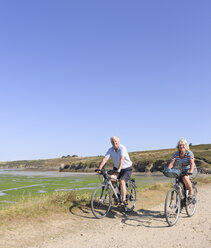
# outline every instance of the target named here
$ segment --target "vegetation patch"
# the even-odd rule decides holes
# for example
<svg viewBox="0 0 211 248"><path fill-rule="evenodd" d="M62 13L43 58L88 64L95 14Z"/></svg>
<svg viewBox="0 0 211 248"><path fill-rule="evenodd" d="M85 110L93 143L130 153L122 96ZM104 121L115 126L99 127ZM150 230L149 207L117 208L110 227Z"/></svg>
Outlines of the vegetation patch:
<svg viewBox="0 0 211 248"><path fill-rule="evenodd" d="M209 177L197 178L195 180L194 178L195 182L196 180L199 185L203 184L207 184L211 183L211 176L207 176Z"/></svg>
<svg viewBox="0 0 211 248"><path fill-rule="evenodd" d="M63 213L67 213L70 207L74 206L78 207L84 205L88 203L90 199L91 193L86 193L80 194L76 192L56 192L50 195L44 195L32 197L23 197L16 203L11 205L7 208L3 208L0 212L0 225L10 220L14 220L21 219L21 220L38 218L41 216L47 216L52 214Z"/></svg>
<svg viewBox="0 0 211 248"><path fill-rule="evenodd" d="M0 162L0 168L17 168L33 170L58 170L63 171L82 172L93 172L94 170L99 164L103 157L102 155L91 157L79 157L76 155L72 156L68 155L61 158L41 160L29 160L6 162ZM133 163L134 170L138 172L146 172L163 171L164 168L169 162L176 149L165 149L159 150L143 151L129 152L130 157ZM196 159L196 164L199 169L206 168L206 170L201 172L207 173L211 173L211 144L203 144L201 145L191 145L190 149L192 150ZM112 169L113 165L111 158L107 163L107 168Z"/></svg>
<svg viewBox="0 0 211 248"><path fill-rule="evenodd" d="M0 212L0 226L8 222L8 221L21 220L27 220L40 218L41 216L45 216L57 214L64 214L68 213L71 207L75 207L90 206L90 202L91 196L92 191L80 192L74 191L69 192L54 192L48 195L46 194L37 196L25 197L20 198L16 203L4 208ZM166 192L171 188L171 183L159 183L152 185L143 185L137 187L139 205L144 208L158 204L165 201ZM200 185L211 183L211 177L207 177L205 178L196 178Z"/></svg>

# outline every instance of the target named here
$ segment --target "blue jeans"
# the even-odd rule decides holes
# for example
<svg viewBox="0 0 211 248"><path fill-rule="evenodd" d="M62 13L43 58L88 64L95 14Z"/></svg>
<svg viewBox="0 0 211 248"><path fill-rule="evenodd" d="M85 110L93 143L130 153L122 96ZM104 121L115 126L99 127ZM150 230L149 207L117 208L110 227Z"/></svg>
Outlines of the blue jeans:
<svg viewBox="0 0 211 248"><path fill-rule="evenodd" d="M190 175L190 178L192 178L196 177L197 173L197 169L195 166L194 169L192 173L192 175ZM186 166L183 166L181 169L182 172L190 170L190 165Z"/></svg>

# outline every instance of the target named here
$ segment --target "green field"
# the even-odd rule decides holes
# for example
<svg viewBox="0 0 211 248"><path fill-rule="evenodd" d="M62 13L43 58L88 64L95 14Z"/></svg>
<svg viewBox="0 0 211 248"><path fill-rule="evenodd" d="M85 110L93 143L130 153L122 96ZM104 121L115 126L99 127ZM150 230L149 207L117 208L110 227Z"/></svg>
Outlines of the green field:
<svg viewBox="0 0 211 248"><path fill-rule="evenodd" d="M0 175L0 226L13 221L26 220L34 218L39 218L45 216L53 216L56 214L60 214L69 213L70 209L77 207L79 209L83 208L83 206L90 207L90 200L93 189L102 181L102 177L98 175L78 175L61 177L33 176L9 175L3 174L5 175ZM143 194L148 199L148 195L152 196L151 191L155 194L165 194L170 187L170 182L174 182L174 179L170 179L158 174L154 175L140 173L135 175L137 190L139 196ZM198 175L202 178L197 178L198 183L211 183L211 177L204 175Z"/></svg>
<svg viewBox="0 0 211 248"><path fill-rule="evenodd" d="M16 202L20 199L24 197L26 198L31 197L37 196L41 194L52 194L53 192L57 192L75 190L80 189L83 193L86 189L95 187L99 182L99 178L94 176L74 178L75 177L47 177L37 176L33 177L16 175L0 175L0 208L9 204Z"/></svg>
<svg viewBox="0 0 211 248"><path fill-rule="evenodd" d="M4 174L0 176L0 208L5 207L19 201L20 199L25 198L33 197L41 195L50 195L54 192L60 192L77 191L79 195L85 192L90 192L102 181L102 177L98 175L82 175L72 176L58 177L36 176L30 176L12 175ZM136 180L136 184L138 187L161 182L167 182L170 180L161 175L153 175L155 176L147 175L136 175L135 178Z"/></svg>

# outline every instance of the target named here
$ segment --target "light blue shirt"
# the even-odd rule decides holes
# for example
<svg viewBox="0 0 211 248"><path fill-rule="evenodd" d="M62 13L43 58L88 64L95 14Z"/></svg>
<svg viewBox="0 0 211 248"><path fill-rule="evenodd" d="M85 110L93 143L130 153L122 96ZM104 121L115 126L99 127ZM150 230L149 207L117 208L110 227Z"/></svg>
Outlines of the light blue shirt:
<svg viewBox="0 0 211 248"><path fill-rule="evenodd" d="M118 149L116 152L115 149L112 147L110 148L105 155L106 158L110 158L111 157L114 164L114 167L118 169L120 164L121 157L124 156L124 162L122 168L123 169L125 169L132 166L132 162L131 161L128 153L126 147L120 144Z"/></svg>
<svg viewBox="0 0 211 248"><path fill-rule="evenodd" d="M193 151L187 150L184 157L181 158L180 156L180 152L179 151L175 152L175 153L172 158L172 160L176 161L175 162L175 167L181 168L189 166L190 168L190 160L194 158L194 156L192 152ZM194 166L195 167L196 167L195 163Z"/></svg>

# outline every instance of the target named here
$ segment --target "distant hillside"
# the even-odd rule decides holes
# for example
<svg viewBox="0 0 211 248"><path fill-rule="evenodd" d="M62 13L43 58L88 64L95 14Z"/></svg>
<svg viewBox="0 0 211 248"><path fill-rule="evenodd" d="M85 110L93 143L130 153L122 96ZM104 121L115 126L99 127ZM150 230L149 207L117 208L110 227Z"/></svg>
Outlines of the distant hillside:
<svg viewBox="0 0 211 248"><path fill-rule="evenodd" d="M57 158L53 159L37 160L27 160L7 162L0 162L0 168L16 168L34 170L58 170L62 171L83 172L93 172L94 170L99 164L103 157L102 156L88 157L66 156L68 157ZM147 172L162 171L163 169L169 162L176 149L162 149L164 150L140 151L134 152L130 152L130 157L133 163L134 171L141 172ZM195 156L195 161L197 166L202 172L211 171L211 144L203 144L190 147L193 152ZM112 161L108 160L106 167L111 169L113 166Z"/></svg>

